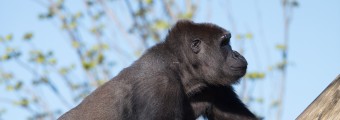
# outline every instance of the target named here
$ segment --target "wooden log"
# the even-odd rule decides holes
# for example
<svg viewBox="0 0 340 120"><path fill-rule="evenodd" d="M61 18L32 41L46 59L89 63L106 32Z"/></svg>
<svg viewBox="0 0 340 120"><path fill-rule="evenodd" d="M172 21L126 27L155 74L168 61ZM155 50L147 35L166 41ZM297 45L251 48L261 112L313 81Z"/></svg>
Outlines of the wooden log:
<svg viewBox="0 0 340 120"><path fill-rule="evenodd" d="M322 93L305 109L297 118L297 120L340 120L340 75L338 75L338 76Z"/></svg>

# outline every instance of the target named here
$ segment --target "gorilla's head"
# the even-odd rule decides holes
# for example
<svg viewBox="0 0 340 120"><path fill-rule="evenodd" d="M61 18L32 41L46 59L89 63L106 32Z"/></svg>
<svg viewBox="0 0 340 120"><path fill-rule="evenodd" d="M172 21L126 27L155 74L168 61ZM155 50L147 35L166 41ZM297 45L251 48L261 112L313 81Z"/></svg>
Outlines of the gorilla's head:
<svg viewBox="0 0 340 120"><path fill-rule="evenodd" d="M245 75L247 67L247 62L245 58L237 52L231 49L230 43L231 33L228 31L216 25L207 23L194 23L191 21L183 20L178 22L170 31L166 42L170 42L173 46L176 45L177 49L177 54L183 57L183 61L190 65L188 71L199 79L203 79L206 83L214 85L228 85L237 82L239 78ZM171 41L176 41L176 43L171 43Z"/></svg>

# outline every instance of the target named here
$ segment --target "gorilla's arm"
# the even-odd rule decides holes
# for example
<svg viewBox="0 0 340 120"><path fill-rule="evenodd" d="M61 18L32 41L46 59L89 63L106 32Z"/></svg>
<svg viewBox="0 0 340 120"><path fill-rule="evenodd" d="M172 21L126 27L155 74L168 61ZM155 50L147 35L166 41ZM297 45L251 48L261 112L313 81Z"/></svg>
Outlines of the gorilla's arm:
<svg viewBox="0 0 340 120"><path fill-rule="evenodd" d="M210 120L257 120L256 116L250 112L237 96L232 87L230 86L217 86L211 87L211 86L205 88L201 90L199 94L192 95L190 98L191 102L191 105L195 112L195 116L197 117L201 115L207 116L206 117Z"/></svg>
<svg viewBox="0 0 340 120"><path fill-rule="evenodd" d="M255 115L250 112L237 96L232 87L230 86L225 86L221 87L217 87L215 91L216 92L215 94L214 101L212 101L212 104L211 109L207 114L208 119L211 120L224 120L228 119L239 120L255 120L257 119Z"/></svg>

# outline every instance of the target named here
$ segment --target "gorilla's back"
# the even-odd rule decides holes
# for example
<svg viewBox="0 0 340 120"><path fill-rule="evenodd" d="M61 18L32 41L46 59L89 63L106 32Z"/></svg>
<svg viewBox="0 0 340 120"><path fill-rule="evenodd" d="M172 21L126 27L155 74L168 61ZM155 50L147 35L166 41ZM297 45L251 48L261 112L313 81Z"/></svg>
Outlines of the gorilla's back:
<svg viewBox="0 0 340 120"><path fill-rule="evenodd" d="M126 118L125 116L131 116L132 111L131 107L132 105L130 101L131 101L131 92L127 92L132 90L131 84L127 84L127 81L122 80L124 79L118 79L122 77L117 76L103 85L99 87L92 93L83 100L80 104L63 115L57 120L92 120L96 119L101 120L118 120Z"/></svg>

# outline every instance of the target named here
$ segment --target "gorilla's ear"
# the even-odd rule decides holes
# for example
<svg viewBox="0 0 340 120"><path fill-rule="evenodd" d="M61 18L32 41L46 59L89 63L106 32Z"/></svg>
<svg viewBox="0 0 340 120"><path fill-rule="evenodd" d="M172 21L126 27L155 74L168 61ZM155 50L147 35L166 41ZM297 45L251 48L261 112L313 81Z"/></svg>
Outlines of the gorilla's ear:
<svg viewBox="0 0 340 120"><path fill-rule="evenodd" d="M192 51L196 54L200 52L200 47L201 47L200 43L201 45L201 40L197 39L195 39L195 40L191 42L191 47Z"/></svg>

